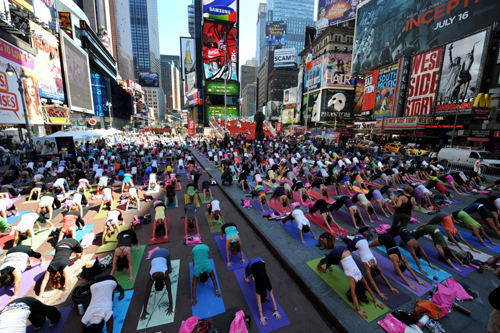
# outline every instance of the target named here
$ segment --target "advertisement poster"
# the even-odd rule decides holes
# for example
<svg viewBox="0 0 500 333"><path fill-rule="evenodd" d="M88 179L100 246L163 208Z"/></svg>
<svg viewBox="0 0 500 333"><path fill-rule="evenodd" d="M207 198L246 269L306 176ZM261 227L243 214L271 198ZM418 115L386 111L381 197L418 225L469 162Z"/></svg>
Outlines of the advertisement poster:
<svg viewBox="0 0 500 333"><path fill-rule="evenodd" d="M406 100L407 92L410 80L411 57L401 57L398 62L398 75L396 91L397 91L396 96L394 102L393 117L401 117L404 115L406 108Z"/></svg>
<svg viewBox="0 0 500 333"><path fill-rule="evenodd" d="M24 8L33 13L34 11L33 4L33 0L16 0L12 1L14 2L18 5Z"/></svg>
<svg viewBox="0 0 500 333"><path fill-rule="evenodd" d="M373 113L373 118L379 118L392 116L392 111L394 107L394 100L397 93L396 89L398 74L398 63L395 64L379 68L378 73L377 87L374 106Z"/></svg>
<svg viewBox="0 0 500 333"><path fill-rule="evenodd" d="M218 81L210 81L206 82L206 87L207 95L222 95L226 94L228 96L239 96L240 91L240 87L239 82L226 82L226 83Z"/></svg>
<svg viewBox="0 0 500 333"><path fill-rule="evenodd" d="M376 86L378 75L378 70L376 70L366 75L365 80L364 92L363 99L362 111L369 111L374 109L374 106L376 94Z"/></svg>
<svg viewBox="0 0 500 333"><path fill-rule="evenodd" d="M311 121L313 115L315 116L317 120L315 121L319 121L320 113L320 92L316 92L318 93L313 93L309 95L305 95L303 96L301 112L301 121L304 121L306 116L306 108L307 110L307 117L308 121ZM309 100L309 105L308 102L308 98Z"/></svg>
<svg viewBox="0 0 500 333"><path fill-rule="evenodd" d="M35 59L35 64L38 80L38 84L39 92L41 97L64 101L65 97L62 77L60 53L57 38L39 25L31 21L30 24L33 31L33 37L32 39L34 48L38 50L38 53Z"/></svg>
<svg viewBox="0 0 500 333"><path fill-rule="evenodd" d="M285 109L282 111L282 115L281 120L282 124L294 124L298 122L299 120L299 113L294 109Z"/></svg>
<svg viewBox="0 0 500 333"><path fill-rule="evenodd" d="M294 88L285 89L284 91L284 95L283 104L288 108L295 108L296 101L297 95L297 87L292 87Z"/></svg>
<svg viewBox="0 0 500 333"><path fill-rule="evenodd" d="M144 87L158 87L159 85L159 75L157 72L143 71L138 71L139 80L139 84Z"/></svg>
<svg viewBox="0 0 500 333"><path fill-rule="evenodd" d="M291 48L287 49L278 49L274 51L274 67L283 67L294 66L295 64L295 48Z"/></svg>
<svg viewBox="0 0 500 333"><path fill-rule="evenodd" d="M356 79L355 82L355 90L354 103L354 107L353 112L354 116L361 116L362 110L363 98L365 86L365 80L363 79Z"/></svg>
<svg viewBox="0 0 500 333"><path fill-rule="evenodd" d="M352 59L352 55L345 53L329 53L324 56L322 67L322 87L331 88L354 89L354 78L351 73Z"/></svg>
<svg viewBox="0 0 500 333"><path fill-rule="evenodd" d="M442 45L461 38L493 25L498 19L498 13L500 9L500 2L496 0L452 0L448 1L438 0L393 0L389 1L366 1L358 6L354 47L354 54L362 59L362 67L354 69L356 74L365 73L376 67L393 62L404 56L409 57L413 55L430 49L437 45Z"/></svg>
<svg viewBox="0 0 500 333"><path fill-rule="evenodd" d="M58 32L58 17L57 4L57 0L32 0L34 8L34 13L38 20L42 22L47 24L52 31Z"/></svg>
<svg viewBox="0 0 500 333"><path fill-rule="evenodd" d="M191 73L195 73L196 53L196 48L195 39L186 37L180 37L181 49L181 67L182 65L181 74L181 79L185 81L185 76Z"/></svg>
<svg viewBox="0 0 500 333"><path fill-rule="evenodd" d="M196 121L193 119L189 119L188 122L188 135L192 137L196 136L195 135L196 129Z"/></svg>
<svg viewBox="0 0 500 333"><path fill-rule="evenodd" d="M439 74L441 59L443 48L439 47L430 51L414 56L412 64L412 68L406 104L406 116L432 115L437 86L439 79Z"/></svg>
<svg viewBox="0 0 500 333"><path fill-rule="evenodd" d="M265 45L285 45L287 40L287 23L283 21L272 21L266 22L265 39Z"/></svg>
<svg viewBox="0 0 500 333"><path fill-rule="evenodd" d="M225 120L225 110L224 106L208 106L207 109L207 116L211 121L213 116L216 120L222 119L220 120ZM227 106L227 114L228 120L235 119L239 117L239 114L238 107L234 106Z"/></svg>
<svg viewBox="0 0 500 333"><path fill-rule="evenodd" d="M298 78L297 97L296 109L298 114L301 109L302 103L301 104L302 99L303 87L303 82L304 70L301 66L299 71Z"/></svg>
<svg viewBox="0 0 500 333"><path fill-rule="evenodd" d="M67 12L59 12L58 14L59 18L59 22L60 28L63 31L71 38L73 38L72 27L71 13Z"/></svg>
<svg viewBox="0 0 500 333"><path fill-rule="evenodd" d="M321 113L320 111L319 121L325 121L329 122L332 121L342 122L343 121L352 119L352 113L354 106L354 90L327 89L323 89L321 96ZM313 116L312 121L317 121Z"/></svg>
<svg viewBox="0 0 500 333"><path fill-rule="evenodd" d="M348 20L355 19L356 17L356 8L359 2L363 0L319 0L317 10L317 14L316 29L320 30L332 25Z"/></svg>
<svg viewBox="0 0 500 333"><path fill-rule="evenodd" d="M314 60L312 60L312 65L311 70L307 71L305 75L304 82L304 92L307 92L312 91L321 87L322 77L322 65L324 57L325 56L322 56Z"/></svg>
<svg viewBox="0 0 500 333"><path fill-rule="evenodd" d="M191 92L196 89L196 72L192 72L185 76L185 96L186 96Z"/></svg>
<svg viewBox="0 0 500 333"><path fill-rule="evenodd" d="M439 90L436 99L436 114L443 114L459 112L467 112L471 111L476 97L479 90L483 59L483 51L487 49L487 31L483 31L446 45L443 56L443 63L439 85Z"/></svg>
<svg viewBox="0 0 500 333"><path fill-rule="evenodd" d="M35 146L35 148L38 154L43 155L58 155L59 153L55 137L37 137L39 138L34 138L33 142ZM70 138L73 139L73 137Z"/></svg>
<svg viewBox="0 0 500 333"><path fill-rule="evenodd" d="M92 70L91 71L91 78L92 90L94 109L94 115L99 116L109 117L110 115L109 109L107 105L108 100L107 81L105 77Z"/></svg>
<svg viewBox="0 0 500 333"><path fill-rule="evenodd" d="M207 18L222 21L233 22L233 23L237 21L237 0L203 0L203 13L205 18Z"/></svg>
<svg viewBox="0 0 500 333"><path fill-rule="evenodd" d="M18 87L17 79L15 75L10 76L6 73L7 63L10 63L19 76L22 69L28 78L23 80L24 96L27 114L30 124L44 124L43 115L40 100L37 76L35 70L35 60L33 56L5 41L0 38L0 123L5 124L25 124L22 101Z"/></svg>
<svg viewBox="0 0 500 333"><path fill-rule="evenodd" d="M266 110L266 120L273 122L276 122L280 120L280 117L283 110L283 102L281 101L270 101L267 103Z"/></svg>
<svg viewBox="0 0 500 333"><path fill-rule="evenodd" d="M71 113L69 109L68 108L52 105L48 106L44 106L43 109L45 113L45 120L47 123L54 124L62 125L67 124L71 124Z"/></svg>
<svg viewBox="0 0 500 333"><path fill-rule="evenodd" d="M281 122L277 122L275 126L276 131L277 133L281 133L283 131L283 127Z"/></svg>
<svg viewBox="0 0 500 333"><path fill-rule="evenodd" d="M79 47L65 34L61 34L61 47L63 55L63 59L65 59L65 79L68 96L68 104L72 110L94 114L90 80L90 71L88 57L87 53Z"/></svg>
<svg viewBox="0 0 500 333"><path fill-rule="evenodd" d="M228 25L224 25L216 23L205 23L203 27L203 64L206 79L224 79L236 81L238 80L237 54L237 33L236 29Z"/></svg>

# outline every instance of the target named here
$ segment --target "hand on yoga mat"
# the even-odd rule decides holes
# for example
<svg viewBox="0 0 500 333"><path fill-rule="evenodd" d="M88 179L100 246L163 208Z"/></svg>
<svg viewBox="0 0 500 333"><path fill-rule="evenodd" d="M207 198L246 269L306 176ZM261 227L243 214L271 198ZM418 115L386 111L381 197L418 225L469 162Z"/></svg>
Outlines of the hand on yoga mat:
<svg viewBox="0 0 500 333"><path fill-rule="evenodd" d="M173 309L171 304L165 311L167 314L168 315L172 314L173 313Z"/></svg>
<svg viewBox="0 0 500 333"><path fill-rule="evenodd" d="M147 316L151 315L146 311L143 311L141 316L140 320L145 320Z"/></svg>

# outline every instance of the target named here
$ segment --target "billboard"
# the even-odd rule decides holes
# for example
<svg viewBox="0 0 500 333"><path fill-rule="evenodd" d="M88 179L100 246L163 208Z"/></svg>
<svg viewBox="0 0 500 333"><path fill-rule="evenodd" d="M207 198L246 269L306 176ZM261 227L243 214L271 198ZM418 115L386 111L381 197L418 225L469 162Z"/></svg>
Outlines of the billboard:
<svg viewBox="0 0 500 333"><path fill-rule="evenodd" d="M226 82L226 85L224 82L214 81L209 81L207 82L206 83L206 87L207 95L222 95L226 94L228 96L239 96L240 91L240 87L239 82Z"/></svg>
<svg viewBox="0 0 500 333"><path fill-rule="evenodd" d="M59 18L59 22L60 28L63 31L71 38L73 38L72 21L71 17L71 13L67 12L59 12L58 14Z"/></svg>
<svg viewBox="0 0 500 333"><path fill-rule="evenodd" d="M304 44L304 49L305 49L313 42L316 37L317 32L316 28L307 26L305 27Z"/></svg>
<svg viewBox="0 0 500 333"><path fill-rule="evenodd" d="M62 77L61 64L58 41L56 37L51 33L44 29L39 25L31 21L30 24L33 31L33 37L32 39L34 48L38 50L35 60L36 69L38 80L38 84L39 92L41 97L64 101L65 97Z"/></svg>
<svg viewBox="0 0 500 333"><path fill-rule="evenodd" d="M365 86L365 81L366 80L357 78L355 81L355 90L354 103L354 107L353 112L354 116L361 116L362 110L363 98Z"/></svg>
<svg viewBox="0 0 500 333"><path fill-rule="evenodd" d="M378 73L377 87L375 97L375 101L373 111L373 117L376 118L388 117L392 116L392 111L394 107L394 100L397 93L396 88L397 84L398 72L398 63L394 63L394 64L379 68Z"/></svg>
<svg viewBox="0 0 500 333"><path fill-rule="evenodd" d="M312 60L312 66L310 70L306 72L304 80L304 92L312 91L313 90L318 89L321 87L322 79L322 65L324 57L325 56L321 56L314 60Z"/></svg>
<svg viewBox="0 0 500 333"><path fill-rule="evenodd" d="M223 21L232 22L237 22L237 0L203 0L203 13L205 18Z"/></svg>
<svg viewBox="0 0 500 333"><path fill-rule="evenodd" d="M91 80L93 101L94 109L94 115L99 116L109 117L110 115L109 109L107 105L108 99L107 82L106 78L102 75L92 70L91 71Z"/></svg>
<svg viewBox="0 0 500 333"><path fill-rule="evenodd" d="M410 116L431 115L433 111L437 85L439 81L439 74L443 47L439 47L432 50L414 56L413 60L406 105L406 116Z"/></svg>
<svg viewBox="0 0 500 333"><path fill-rule="evenodd" d="M274 67L284 67L293 66L295 63L295 48L291 48L287 49L280 49L274 50Z"/></svg>
<svg viewBox="0 0 500 333"><path fill-rule="evenodd" d="M15 4L20 6L24 8L33 13L34 11L33 4L33 0L13 0L12 2L16 3Z"/></svg>
<svg viewBox="0 0 500 333"><path fill-rule="evenodd" d="M301 116L301 121L304 121L306 116L306 108L307 110L307 117L308 121L311 121L313 115L315 115L317 120L318 121L319 121L320 109L320 92L315 92L317 93L312 93L308 95L304 94L302 101Z"/></svg>
<svg viewBox="0 0 500 333"><path fill-rule="evenodd" d="M319 118L320 119L316 120L313 115L312 121L337 121L348 120L352 119L352 113L354 106L354 90L328 89L323 89L321 95L321 106Z"/></svg>
<svg viewBox="0 0 500 333"><path fill-rule="evenodd" d="M324 55L324 59L322 65L322 87L331 88L354 89L354 78L352 74L351 74L352 56L351 54L343 53L329 53Z"/></svg>
<svg viewBox="0 0 500 333"><path fill-rule="evenodd" d="M139 80L139 84L144 87L159 87L159 75L157 72L143 71L138 71Z"/></svg>
<svg viewBox="0 0 500 333"><path fill-rule="evenodd" d="M287 40L287 23L283 21L270 21L266 23L265 34L265 45L285 45Z"/></svg>
<svg viewBox="0 0 500 333"><path fill-rule="evenodd" d="M195 39L186 37L180 37L181 59L181 79L185 81L185 76L191 73L195 73L196 53L196 48Z"/></svg>
<svg viewBox="0 0 500 333"><path fill-rule="evenodd" d="M231 26L214 23L206 23L203 26L203 65L206 79L225 79L236 81L238 80L237 57L238 48L237 37L237 30Z"/></svg>
<svg viewBox="0 0 500 333"><path fill-rule="evenodd" d="M374 70L366 75L365 78L364 94L363 97L362 111L366 111L373 110L375 101L376 93L376 86L378 75L378 70Z"/></svg>
<svg viewBox="0 0 500 333"><path fill-rule="evenodd" d="M443 63L438 93L436 99L436 114L443 114L459 112L468 112L472 110L474 101L479 91L479 87L481 80L483 57L487 55L483 50L487 50L488 31L483 31L446 45L443 57Z"/></svg>
<svg viewBox="0 0 500 333"><path fill-rule="evenodd" d="M297 93L297 87L292 87L294 88L285 89L284 91L284 95L283 104L288 108L294 108L296 103Z"/></svg>
<svg viewBox="0 0 500 333"><path fill-rule="evenodd" d="M64 66L65 80L68 97L68 104L71 110L94 114L92 95L91 91L89 62L87 53L84 51L77 45L65 34L60 34L63 58L65 61Z"/></svg>
<svg viewBox="0 0 500 333"><path fill-rule="evenodd" d="M1 39L0 40L0 123L5 124L25 124L22 101L20 93L18 89L18 83L15 75L10 76L6 72L8 62L14 68L18 75L21 75L21 69L28 77L23 80L24 96L27 114L30 124L44 124L43 115L39 95L37 76L35 70L35 58L30 54Z"/></svg>
<svg viewBox="0 0 500 333"><path fill-rule="evenodd" d="M185 94L186 96L191 92L196 89L196 72L192 72L185 76Z"/></svg>
<svg viewBox="0 0 500 333"><path fill-rule="evenodd" d="M453 0L449 1L437 0L404 0L378 1L372 0L359 5L357 13L354 49L354 54L362 59L361 73L365 73L380 65L393 62L403 56L408 57L418 53L463 37L490 26L497 21L500 4L499 0Z"/></svg>
<svg viewBox="0 0 500 333"><path fill-rule="evenodd" d="M50 29L55 30L53 31L58 32L58 19L57 0L33 0L34 13L38 20L48 25Z"/></svg>
<svg viewBox="0 0 500 333"><path fill-rule="evenodd" d="M281 114L283 110L283 102L281 101L269 101L268 103L267 101L266 112L266 120L274 122L278 122L280 119Z"/></svg>
<svg viewBox="0 0 500 333"><path fill-rule="evenodd" d="M224 120L225 118L225 110L224 106L207 106L207 116L209 120L212 120L212 116L213 117L217 120L219 119ZM238 107L234 106L227 106L227 112L228 120L235 119L239 117Z"/></svg>
<svg viewBox="0 0 500 333"><path fill-rule="evenodd" d="M411 57L401 57L398 61L398 72L397 85L396 89L397 93L394 102L393 117L402 117L405 111L406 106L406 102L407 90L409 85L411 66Z"/></svg>
<svg viewBox="0 0 500 333"><path fill-rule="evenodd" d="M316 25L316 29L320 30L332 25L348 20L356 18L356 8L359 2L362 2L358 0L319 0L318 4L316 17L317 17Z"/></svg>

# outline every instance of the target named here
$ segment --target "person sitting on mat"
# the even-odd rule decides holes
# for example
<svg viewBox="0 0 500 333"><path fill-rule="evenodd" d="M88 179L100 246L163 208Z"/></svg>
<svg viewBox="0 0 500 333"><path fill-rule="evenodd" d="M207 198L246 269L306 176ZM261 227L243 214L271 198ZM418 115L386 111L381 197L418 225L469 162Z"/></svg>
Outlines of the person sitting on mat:
<svg viewBox="0 0 500 333"><path fill-rule="evenodd" d="M241 256L241 262L244 263L246 262L243 255L242 246L237 227L233 222L229 222L224 224L221 228L220 239L223 240L223 235L227 236L226 237L226 253L228 262L227 263L228 267L232 267L232 262L230 261L229 250L230 248L232 256L234 256L239 252Z"/></svg>
<svg viewBox="0 0 500 333"><path fill-rule="evenodd" d="M198 206L200 205L198 200L198 196L194 195L196 194L195 189L193 184L188 184L187 187L187 200L186 204L189 203L193 203L197 205Z"/></svg>
<svg viewBox="0 0 500 333"><path fill-rule="evenodd" d="M102 191L103 195L101 203L99 208L98 215L101 213L102 208L106 205L107 209L107 210L111 211L113 208L113 204L115 200L114 193L112 187L108 186L105 186Z"/></svg>
<svg viewBox="0 0 500 333"><path fill-rule="evenodd" d="M389 208L380 190L373 188L369 186L370 190L369 191L366 195L367 200L372 201L372 200L376 202L384 215L389 218L393 213L392 212Z"/></svg>
<svg viewBox="0 0 500 333"><path fill-rule="evenodd" d="M360 303L370 304L366 294L367 290L373 300L375 307L379 307L380 309L384 309L384 306L378 302L364 277L353 259L350 251L345 247L339 246L334 248L331 252L318 262L317 268L321 273L326 273L326 269L333 271L331 267L333 265L337 265L341 264L345 275L346 275L350 283L350 288L346 293L348 300L354 304L357 311L363 318L368 318L364 310L360 310ZM321 267L326 264L325 268Z"/></svg>
<svg viewBox="0 0 500 333"><path fill-rule="evenodd" d="M47 187L45 182L40 180L36 181L35 182L34 187L31 191L28 197L30 199L28 200L33 200L33 195L36 194L37 198L33 201L38 201L40 198L41 193L47 191Z"/></svg>
<svg viewBox="0 0 500 333"><path fill-rule="evenodd" d="M14 203L8 196L4 198L0 198L0 216L2 216L6 221L9 216L15 216L19 215L19 212ZM7 215L7 211L11 212L11 215L10 213L8 217Z"/></svg>
<svg viewBox="0 0 500 333"><path fill-rule="evenodd" d="M464 239L460 233L456 228L453 222L452 215L448 213L439 212L430 221L417 227L415 230L417 230L427 225L435 225L442 224L443 228L446 232L448 237L448 241L454 243L461 251L465 251L461 246L457 240L456 237L457 234L461 242L470 248L470 250L476 253L482 253L475 249Z"/></svg>
<svg viewBox="0 0 500 333"><path fill-rule="evenodd" d="M198 244L193 248L192 252L193 262L193 266L194 274L192 280L192 306L196 306L198 302L196 298L196 290L198 283L203 287L208 280L209 276L212 279L215 292L215 296L221 297L221 293L219 291L216 278L211 266L209 259L209 249L207 245L203 244Z"/></svg>
<svg viewBox="0 0 500 333"><path fill-rule="evenodd" d="M106 220L102 234L102 238L101 247L105 247L105 237L106 237L110 238L115 232L120 233L120 220L122 225L126 224L125 223L123 219L122 214L120 211L115 209L107 213L107 220Z"/></svg>
<svg viewBox="0 0 500 333"><path fill-rule="evenodd" d="M417 283L425 287L428 285L424 282L419 280L414 272L409 265L405 257L401 255L401 253L392 235L386 233L380 236L369 244L369 247L373 247L384 246L386 250L386 254L388 258L393 262L394 269L399 276L412 290L416 292L418 291L417 287L413 286L406 278L403 273L408 270Z"/></svg>
<svg viewBox="0 0 500 333"><path fill-rule="evenodd" d="M139 242L136 233L132 230L125 230L120 232L117 236L117 247L114 253L112 269L110 275L113 275L116 270L120 272L127 268L129 269L130 276L126 281L130 282L134 280L133 272L132 250L131 246L136 244L135 251L139 251Z"/></svg>
<svg viewBox="0 0 500 333"><path fill-rule="evenodd" d="M49 282L52 289L63 289L62 297L68 293L71 280L71 276L69 276L69 270L68 266L72 253L76 253L76 257L75 261L79 260L82 256L84 250L81 245L77 240L72 238L73 239L65 239L58 241L55 247L55 254L46 271L41 285L39 297L43 300L46 285Z"/></svg>
<svg viewBox="0 0 500 333"><path fill-rule="evenodd" d="M165 238L163 239L168 239L168 228L167 221L165 215L166 205L161 201L157 199L154 203L155 215L152 228L153 228L153 238L152 236L151 241L155 240L157 236Z"/></svg>
<svg viewBox="0 0 500 333"><path fill-rule="evenodd" d="M447 264L459 272L463 271L454 266L452 260L454 259L459 262L462 267L468 268L468 266L458 258L456 256L450 248L449 248L443 235L437 226L433 225L424 225L426 226L421 226L412 232L412 236L417 239L426 235L432 236L431 237L435 247L439 253L442 259L444 259Z"/></svg>
<svg viewBox="0 0 500 333"><path fill-rule="evenodd" d="M285 188L284 186L279 186L275 188L275 189L272 196L270 198L270 203L274 200L278 200L279 199L280 206L283 213L285 212L283 208L289 207L291 212L293 209L290 203L288 196L286 195Z"/></svg>
<svg viewBox="0 0 500 333"><path fill-rule="evenodd" d="M316 201L314 205L310 208L308 212L308 216L313 217L313 213L314 213L319 210L324 222L331 234L335 234L330 225L332 221L339 230L345 230L339 226L335 221L329 209L328 205L325 200L321 199Z"/></svg>
<svg viewBox="0 0 500 333"><path fill-rule="evenodd" d="M76 238L76 225L80 230L80 226L83 230L85 227L85 221L81 218L80 209L78 205L71 205L69 212L64 215L63 220L63 225L59 233L58 240L59 241L66 237Z"/></svg>
<svg viewBox="0 0 500 333"><path fill-rule="evenodd" d="M398 196L396 203L393 202L393 207L395 211L391 227L395 227L401 225L407 227L411 220L411 216L412 212L415 207L416 203L417 203L414 197L412 197L413 188L410 186L405 186L403 189L403 193Z"/></svg>
<svg viewBox="0 0 500 333"><path fill-rule="evenodd" d="M40 253L34 251L29 246L19 245L10 249L7 253L4 262L0 266L0 287L8 287L14 285L14 292L9 300L17 299L23 271L32 267L32 258L37 258L40 262L40 267L44 267L45 260Z"/></svg>
<svg viewBox="0 0 500 333"><path fill-rule="evenodd" d="M368 199L365 194L361 193L357 193L352 197L351 201L354 203L358 203L365 211L371 223L374 223L372 219L371 215L375 215L375 216L378 221L382 221L381 220L375 211L373 206Z"/></svg>
<svg viewBox="0 0 500 333"><path fill-rule="evenodd" d="M200 236L199 226L196 214L198 207L193 203L188 203L184 206L184 210L186 214L184 228L184 238L188 237L188 227L191 231L196 225L196 236Z"/></svg>
<svg viewBox="0 0 500 333"><path fill-rule="evenodd" d="M480 203L474 203L469 206L463 209L464 212L470 215L474 213L475 213L480 216L483 221L485 222L486 226L492 229L500 236L500 230L497 225L498 223L495 217L491 211L484 205Z"/></svg>
<svg viewBox="0 0 500 333"><path fill-rule="evenodd" d="M484 230L483 226L473 218L469 214L462 210L459 210L452 213L452 220L458 223L463 222L467 228L471 230L473 235L487 248L493 250L493 248L489 246L484 242L483 238L487 239L492 245L496 246L497 244L493 243L489 237Z"/></svg>
<svg viewBox="0 0 500 333"><path fill-rule="evenodd" d="M373 287L373 288L382 299L386 300L388 299L387 295L381 292L378 287L374 279L376 277L380 275L387 285L391 291L391 292L399 294L399 290L392 287L382 271L369 247L367 240L361 236L357 236L348 244L347 249L352 253L358 251L359 256L364 266L368 276L368 279Z"/></svg>
<svg viewBox="0 0 500 333"><path fill-rule="evenodd" d="M57 308L53 306L47 306L35 298L31 297L22 297L11 302L3 309L0 315L0 332L26 332L27 328L27 319L33 326L35 331L40 330L45 324L47 318L50 320L49 329L57 324L60 320L61 314Z"/></svg>
<svg viewBox="0 0 500 333"><path fill-rule="evenodd" d="M134 205L138 211L139 210L141 209L140 198L139 199L140 194L140 190L137 187L133 186L135 187L131 187L128 189L127 204L126 202L125 212L127 212L130 204Z"/></svg>
<svg viewBox="0 0 500 333"><path fill-rule="evenodd" d="M202 191L203 197L205 202L209 200L212 200L213 198L210 186L210 182L206 180L202 182ZM209 198L206 197L209 196Z"/></svg>
<svg viewBox="0 0 500 333"><path fill-rule="evenodd" d="M263 213L266 213L264 206L266 204L267 200L266 193L266 189L261 185L257 185L253 191L251 200L254 201L254 198L257 197L259 201L260 206ZM273 213L272 212L272 209L269 208L269 214Z"/></svg>
<svg viewBox="0 0 500 333"><path fill-rule="evenodd" d="M332 204L330 206L328 209L331 212L336 211L337 213L344 204L345 206L349 212L353 222L354 227L359 230L359 222L362 222L365 227L368 227L365 222L361 214L359 209L352 201L348 196L342 196Z"/></svg>
<svg viewBox="0 0 500 333"><path fill-rule="evenodd" d="M261 258L257 257L250 260L248 264L245 269L245 282L250 283L249 277L251 276L253 281L255 282L255 288L257 301L258 311L259 309L260 323L262 325L266 325L266 321L268 318L263 316L262 304L269 301L266 298L268 292L272 303L274 311L272 316L278 320L282 318L278 311L276 301L273 293L273 289L266 271L265 262Z"/></svg>
<svg viewBox="0 0 500 333"><path fill-rule="evenodd" d="M114 292L116 291L120 292L118 300L119 301L123 300L125 291L118 283L117 279L113 275L98 276L89 286L85 286L91 291L90 303L85 312L81 320L80 333L93 332L102 332L105 324L106 324L106 332L113 332L113 306Z"/></svg>
<svg viewBox="0 0 500 333"><path fill-rule="evenodd" d="M212 222L215 219L222 224L224 224L225 220L223 214L221 213L220 202L220 201L215 199L211 201L211 202L208 206L208 212L210 215L209 221L211 229L214 229Z"/></svg>
<svg viewBox="0 0 500 333"><path fill-rule="evenodd" d="M173 303L171 287L171 280L169 275L172 271L171 260L171 256L168 250L163 248L152 251L150 258L151 262L151 268L149 273L150 277L147 283L147 288L140 320L145 320L147 316L151 314L147 312L148 303L151 291L154 283L155 291L160 293L165 287L168 294L168 308L164 311L169 315L173 313Z"/></svg>
<svg viewBox="0 0 500 333"><path fill-rule="evenodd" d="M35 237L34 226L37 225L37 231L41 230L40 223L47 223L51 226L50 229L54 228L51 222L46 221L45 217L38 213L32 212L34 213L28 213L22 216L20 221L15 229L15 234L13 246L17 246L20 240L20 237L27 238L29 234L31 238L31 247L35 249Z"/></svg>
<svg viewBox="0 0 500 333"><path fill-rule="evenodd" d="M53 210L55 209L59 209L61 207L61 203L57 197L57 195L53 193L46 193L40 197L40 201L36 210L36 212L44 216L49 213L49 217L48 222L52 221L53 214Z"/></svg>
<svg viewBox="0 0 500 333"><path fill-rule="evenodd" d="M286 222L294 220L297 222L298 227L300 235L301 242L304 244L308 244L305 242L303 238L303 234L306 233L311 232L312 236L313 236L314 240L317 240L316 236L315 236L310 224L310 222L305 216L303 211L299 209L294 209L292 213L287 216L283 219L282 219L280 224L285 225Z"/></svg>

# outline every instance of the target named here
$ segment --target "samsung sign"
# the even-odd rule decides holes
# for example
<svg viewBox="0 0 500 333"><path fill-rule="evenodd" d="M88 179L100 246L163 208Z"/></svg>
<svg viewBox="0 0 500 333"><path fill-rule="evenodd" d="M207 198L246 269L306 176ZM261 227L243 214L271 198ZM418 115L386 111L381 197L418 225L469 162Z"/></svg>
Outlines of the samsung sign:
<svg viewBox="0 0 500 333"><path fill-rule="evenodd" d="M294 65L295 61L295 48L290 48L288 49L279 49L274 51L274 67L283 67L290 66Z"/></svg>

